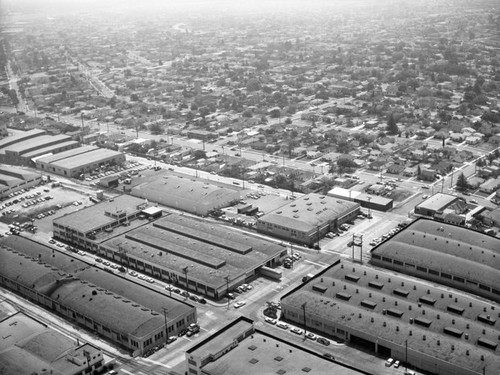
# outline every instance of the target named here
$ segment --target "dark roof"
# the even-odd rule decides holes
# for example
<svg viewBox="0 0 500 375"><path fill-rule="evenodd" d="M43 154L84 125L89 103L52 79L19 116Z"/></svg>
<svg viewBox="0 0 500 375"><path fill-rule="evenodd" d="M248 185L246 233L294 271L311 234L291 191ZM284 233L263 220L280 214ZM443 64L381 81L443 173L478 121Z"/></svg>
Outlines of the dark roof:
<svg viewBox="0 0 500 375"><path fill-rule="evenodd" d="M500 357L490 355L492 350L486 350L477 345L477 339L482 338L495 341L500 333L500 320L496 319L492 325L478 320L478 316L485 313L491 316L498 317L498 306L494 303L484 301L472 296L462 294L456 291L434 286L418 280L394 273L357 264L342 262L331 267L282 299L282 310L285 315L290 307L302 310L305 302L307 314L320 316L327 321L346 326L372 336L374 341L378 338L391 341L403 347L408 339L408 347L434 357L444 359L457 365L479 372L485 364L488 368L500 370ZM443 333L445 327L452 327L463 333L460 339ZM485 356L485 361L480 360L481 355ZM323 285L326 289L316 287ZM469 349L469 355L464 354ZM450 349L453 344L455 349Z"/></svg>
<svg viewBox="0 0 500 375"><path fill-rule="evenodd" d="M71 256L52 249L44 245L26 238L18 236L10 236L1 240L2 244L14 249L19 249L22 253L49 265L55 267L64 273L71 274L76 278L86 281L101 288L122 296L156 312L163 313L163 306L168 309L167 317L170 319L186 314L195 308L185 303L171 298L166 295L153 290L116 275L105 272Z"/></svg>
<svg viewBox="0 0 500 375"><path fill-rule="evenodd" d="M496 285L500 279L500 239L462 227L420 218L391 238L373 249L372 253L382 257L386 256L400 261L466 278L473 281L491 286Z"/></svg>
<svg viewBox="0 0 500 375"><path fill-rule="evenodd" d="M182 273L183 268L188 267L188 279L193 280L199 280L218 288L226 283L224 277L228 275L233 279L239 277L264 264L281 254L286 248L270 241L206 221L199 219L177 214L169 214L149 224L131 230L124 235L117 236L102 243L102 246L111 248L117 251L119 246L133 257Z"/></svg>

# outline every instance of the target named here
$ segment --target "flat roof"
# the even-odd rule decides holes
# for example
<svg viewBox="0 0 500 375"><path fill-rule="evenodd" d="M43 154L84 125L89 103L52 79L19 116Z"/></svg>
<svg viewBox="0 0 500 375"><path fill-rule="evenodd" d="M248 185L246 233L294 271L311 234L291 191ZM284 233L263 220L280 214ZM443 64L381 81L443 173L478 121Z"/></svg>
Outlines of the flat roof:
<svg viewBox="0 0 500 375"><path fill-rule="evenodd" d="M41 129L33 129L25 132L19 133L15 135L1 139L0 142L0 149L2 149L11 144L22 141L23 140L34 136L46 134L46 131Z"/></svg>
<svg viewBox="0 0 500 375"><path fill-rule="evenodd" d="M338 262L282 298L282 311L285 315L289 306L303 310L304 302L308 314L320 316L327 321L343 325L372 336L374 342L379 338L404 346L406 339L412 349L434 357L444 359L464 368L469 368L479 372L485 364L487 368L500 370L500 358L497 351L492 357L492 351L484 349L476 343L479 338L497 340L500 332L500 321L496 320L493 324L478 321L478 316L486 310L492 315L497 315L499 306L495 303L487 301L449 289L432 285L405 275L348 262ZM464 335L460 338L442 333L445 327L453 327L462 331ZM481 355L485 356L485 361L481 361ZM456 349L451 350L452 343ZM464 354L469 349L469 355Z"/></svg>
<svg viewBox="0 0 500 375"><path fill-rule="evenodd" d="M26 153L25 152L22 156L26 158L31 158L42 155L50 153L54 151L63 147L68 147L78 145L78 141L65 141L67 142L63 142L40 149Z"/></svg>
<svg viewBox="0 0 500 375"><path fill-rule="evenodd" d="M73 149L65 151L52 155L38 159L37 161L50 164L50 163L70 157L82 154L98 149L98 147L96 146L91 146L86 145Z"/></svg>
<svg viewBox="0 0 500 375"><path fill-rule="evenodd" d="M360 200L366 202L370 201L370 202L375 204L386 205L394 200L387 198L375 195L371 195L357 191L352 190L339 187L335 187L327 193L328 196L337 197L341 197L345 199Z"/></svg>
<svg viewBox="0 0 500 375"><path fill-rule="evenodd" d="M383 257L385 256L408 263L466 278L473 281L491 286L496 286L500 277L500 239L466 228L422 218L415 221L397 234L373 249L371 253Z"/></svg>
<svg viewBox="0 0 500 375"><path fill-rule="evenodd" d="M94 150L81 154L51 162L50 164L57 167L62 168L70 169L98 162L104 159L110 158L121 155L125 155L121 152L107 149L97 148L99 149Z"/></svg>
<svg viewBox="0 0 500 375"><path fill-rule="evenodd" d="M418 207L435 211L439 211L449 205L456 201L460 198L453 195L441 193L436 193L424 201L418 204L417 207Z"/></svg>
<svg viewBox="0 0 500 375"><path fill-rule="evenodd" d="M236 347L203 366L203 370L211 374L237 374L241 375L266 374L298 374L302 373L323 374L332 373L340 375L352 375L365 373L327 359L321 355L284 340L280 339L258 329L238 343ZM204 359L210 354L214 355L230 345L237 337L250 328L247 322L240 320L236 324L213 335L194 351L188 351L187 353Z"/></svg>
<svg viewBox="0 0 500 375"><path fill-rule="evenodd" d="M150 224L135 228L124 234L116 236L102 243L102 247L107 247L117 251L119 247L126 250L128 254L136 258L155 264L182 274L184 268L188 266L188 280L196 280L218 287L226 284L225 278L228 274L232 279L236 278L264 264L268 261L280 255L286 248L267 240L234 230L230 228L199 219L172 213L154 221Z"/></svg>
<svg viewBox="0 0 500 375"><path fill-rule="evenodd" d="M25 140L6 147L5 150L12 152L17 152L21 154L26 150L29 152L32 149L38 147L42 147L46 144L51 143L55 143L69 141L71 140L71 137L63 134L57 135L43 135Z"/></svg>
<svg viewBox="0 0 500 375"><path fill-rule="evenodd" d="M50 298L57 300L63 305L81 314L91 317L92 320L120 333L130 334L140 337L146 335L164 325L164 318L161 314L130 300L99 287L92 285L87 281L77 279L73 275L67 274L48 264L41 263L36 259L27 256L15 250L0 247L0 274L5 277L13 279L30 289L34 289Z"/></svg>
<svg viewBox="0 0 500 375"><path fill-rule="evenodd" d="M282 225L292 229L304 232L310 231L327 222L335 218L341 217L358 208L360 204L332 197L311 193L291 201L283 206L278 208L259 218L260 222Z"/></svg>
<svg viewBox="0 0 500 375"><path fill-rule="evenodd" d="M145 198L170 206L177 200L193 200L193 205L200 204L207 204L212 201L217 201L224 198L233 195L235 200L239 198L239 192L235 190L222 187L206 182L191 178L159 173L159 174L154 176L154 179L147 180L139 185L132 188L131 195L138 196ZM163 178L158 177L163 176Z"/></svg>
<svg viewBox="0 0 500 375"><path fill-rule="evenodd" d="M127 279L120 277L120 274L111 274L94 267L89 267L89 263L81 261L67 254L59 252L53 252L51 248L45 245L27 238L19 236L9 236L4 238L0 242L1 244L20 251L24 254L48 264L68 274L72 274L77 278L98 286L138 303L156 312L162 313L165 306L168 310L167 318L171 319L187 313L195 308L184 302L173 299L164 294L135 283Z"/></svg>
<svg viewBox="0 0 500 375"><path fill-rule="evenodd" d="M142 209L145 200L126 195L121 195L111 200L107 200L91 206L85 207L80 210L66 214L53 220L53 223L56 224L74 229L81 233L85 233L116 221L116 219L105 214L106 212L117 213L120 211L125 212L129 215Z"/></svg>

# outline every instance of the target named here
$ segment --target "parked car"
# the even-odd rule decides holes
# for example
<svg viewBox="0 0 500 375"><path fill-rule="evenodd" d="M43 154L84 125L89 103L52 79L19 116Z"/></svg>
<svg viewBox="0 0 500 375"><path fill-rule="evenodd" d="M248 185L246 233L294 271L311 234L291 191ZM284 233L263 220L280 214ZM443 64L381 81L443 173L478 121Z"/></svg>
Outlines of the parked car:
<svg viewBox="0 0 500 375"><path fill-rule="evenodd" d="M270 324L274 325L278 322L275 321L277 320L267 317L265 318L265 322L266 322Z"/></svg>
<svg viewBox="0 0 500 375"><path fill-rule="evenodd" d="M330 345L330 341L322 337L319 337L317 340L317 342L323 345L328 346Z"/></svg>
<svg viewBox="0 0 500 375"><path fill-rule="evenodd" d="M239 301L234 304L234 308L236 308L236 309L241 307L245 305L247 303L244 301Z"/></svg>
<svg viewBox="0 0 500 375"><path fill-rule="evenodd" d="M284 329L288 329L288 325L287 324L282 322L279 322L275 325L278 327Z"/></svg>
<svg viewBox="0 0 500 375"><path fill-rule="evenodd" d="M302 335L303 332L305 332L301 329L294 327L289 330L293 333L297 334L298 335Z"/></svg>
<svg viewBox="0 0 500 375"><path fill-rule="evenodd" d="M314 334L310 332L309 332L304 336L307 338L314 341L315 340L317 339L317 336Z"/></svg>
<svg viewBox="0 0 500 375"><path fill-rule="evenodd" d="M323 356L328 359L333 360L335 360L334 356L332 356L332 355L328 353L324 353Z"/></svg>
<svg viewBox="0 0 500 375"><path fill-rule="evenodd" d="M390 359L386 360L385 365L387 367L391 367L394 363L394 359L392 358L388 358Z"/></svg>

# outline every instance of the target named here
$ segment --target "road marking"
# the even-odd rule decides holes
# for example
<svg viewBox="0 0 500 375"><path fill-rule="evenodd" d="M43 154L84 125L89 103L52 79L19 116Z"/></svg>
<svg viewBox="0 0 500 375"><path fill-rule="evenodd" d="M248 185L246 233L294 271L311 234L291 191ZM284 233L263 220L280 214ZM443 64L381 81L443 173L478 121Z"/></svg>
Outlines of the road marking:
<svg viewBox="0 0 500 375"><path fill-rule="evenodd" d="M321 252L324 253L322 252L333 254L339 254L341 253L329 250L323 250L322 248Z"/></svg>
<svg viewBox="0 0 500 375"><path fill-rule="evenodd" d="M322 267L324 267L328 266L328 264L321 262L319 263L308 260L305 260L305 262L309 262L308 263Z"/></svg>
<svg viewBox="0 0 500 375"><path fill-rule="evenodd" d="M142 358L143 361L158 365L159 366L163 366L161 367L169 368L170 370L171 366L165 365L165 364L158 361L152 360L148 358Z"/></svg>

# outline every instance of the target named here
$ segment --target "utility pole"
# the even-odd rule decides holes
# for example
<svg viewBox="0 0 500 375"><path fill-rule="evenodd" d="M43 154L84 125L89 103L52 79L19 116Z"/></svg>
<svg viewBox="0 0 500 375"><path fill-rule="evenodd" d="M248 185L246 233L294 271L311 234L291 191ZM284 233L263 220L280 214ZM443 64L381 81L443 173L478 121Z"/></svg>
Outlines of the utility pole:
<svg viewBox="0 0 500 375"><path fill-rule="evenodd" d="M166 333L165 342L165 347L167 347L168 341L168 332L167 319L167 315L168 309L164 307L162 307L163 313L164 313L165 327L165 335Z"/></svg>
<svg viewBox="0 0 500 375"><path fill-rule="evenodd" d="M370 221L371 219L371 202L370 204L372 197L370 196L367 197L368 203L368 217Z"/></svg>
<svg viewBox="0 0 500 375"><path fill-rule="evenodd" d="M190 290L189 289L188 282L188 276L187 278L188 270L188 266L187 266L183 268L182 269L183 273L184 271L185 277L186 287L186 291Z"/></svg>
<svg viewBox="0 0 500 375"><path fill-rule="evenodd" d="M229 275L228 275L223 278L226 280L226 287L227 303L227 308L229 311L230 306L229 289L229 282L230 278Z"/></svg>
<svg viewBox="0 0 500 375"><path fill-rule="evenodd" d="M307 302L304 302L302 305L303 309L304 319L304 336L305 336L307 332L306 319L306 306Z"/></svg>

